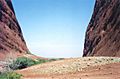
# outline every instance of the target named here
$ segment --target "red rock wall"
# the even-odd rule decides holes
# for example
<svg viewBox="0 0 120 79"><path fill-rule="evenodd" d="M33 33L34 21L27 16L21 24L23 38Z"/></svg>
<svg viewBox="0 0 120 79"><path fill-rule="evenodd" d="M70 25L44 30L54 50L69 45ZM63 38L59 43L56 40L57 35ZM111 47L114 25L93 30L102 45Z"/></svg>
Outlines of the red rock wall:
<svg viewBox="0 0 120 79"><path fill-rule="evenodd" d="M18 22L15 16L15 13L12 5L11 0L0 0L0 60L6 57L6 55L9 55L11 53L15 55L25 54L28 50L22 34L22 32Z"/></svg>
<svg viewBox="0 0 120 79"><path fill-rule="evenodd" d="M84 47L83 56L119 56L120 58L120 0L96 0L96 1L93 14L87 29L85 39Z"/></svg>

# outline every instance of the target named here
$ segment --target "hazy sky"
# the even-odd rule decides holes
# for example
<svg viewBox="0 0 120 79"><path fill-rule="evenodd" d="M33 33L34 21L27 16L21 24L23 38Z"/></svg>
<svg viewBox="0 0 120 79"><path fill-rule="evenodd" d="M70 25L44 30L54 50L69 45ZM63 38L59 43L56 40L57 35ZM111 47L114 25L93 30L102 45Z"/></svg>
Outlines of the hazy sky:
<svg viewBox="0 0 120 79"><path fill-rule="evenodd" d="M90 20L92 14L95 1L96 0L11 0L13 1L13 5L16 13L17 18L21 27L28 47L30 51L34 54L44 57L78 57L82 56L83 51L84 43L85 32L88 24Z"/></svg>

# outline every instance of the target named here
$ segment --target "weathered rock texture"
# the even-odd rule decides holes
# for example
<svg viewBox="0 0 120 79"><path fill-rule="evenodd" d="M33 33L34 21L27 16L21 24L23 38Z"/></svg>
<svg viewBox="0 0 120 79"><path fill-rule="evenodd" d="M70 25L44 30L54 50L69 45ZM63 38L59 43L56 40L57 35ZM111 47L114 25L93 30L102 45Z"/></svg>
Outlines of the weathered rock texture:
<svg viewBox="0 0 120 79"><path fill-rule="evenodd" d="M84 46L84 51L83 56L119 56L120 58L120 0L96 0L96 1L93 14L90 22L87 29L86 34Z"/></svg>
<svg viewBox="0 0 120 79"><path fill-rule="evenodd" d="M11 0L0 0L0 60L5 58L6 56L10 56L12 54L17 56L18 55L25 54L28 50L26 46L26 44L23 37L22 32L17 20L16 19L14 10L12 5Z"/></svg>

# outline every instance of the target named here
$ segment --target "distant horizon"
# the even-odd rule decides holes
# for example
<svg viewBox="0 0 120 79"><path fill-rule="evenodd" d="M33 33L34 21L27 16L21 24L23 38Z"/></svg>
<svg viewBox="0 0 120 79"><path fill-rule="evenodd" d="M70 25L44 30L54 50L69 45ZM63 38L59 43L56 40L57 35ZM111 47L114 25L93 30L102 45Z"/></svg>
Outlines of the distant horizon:
<svg viewBox="0 0 120 79"><path fill-rule="evenodd" d="M42 57L51 58L62 58L77 57L81 57L83 53L84 42L86 29L90 20L92 15L95 2L95 0L88 1L88 0L46 0L35 0L37 1L31 0L12 0L12 1L16 15L17 18L20 25L21 26L25 41L26 41L28 49L32 52L31 53Z"/></svg>

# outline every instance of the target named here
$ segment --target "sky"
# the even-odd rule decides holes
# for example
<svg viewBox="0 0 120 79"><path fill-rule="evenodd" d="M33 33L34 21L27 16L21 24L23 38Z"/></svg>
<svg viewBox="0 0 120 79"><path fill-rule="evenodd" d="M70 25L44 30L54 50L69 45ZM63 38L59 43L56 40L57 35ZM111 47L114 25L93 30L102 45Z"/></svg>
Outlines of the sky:
<svg viewBox="0 0 120 79"><path fill-rule="evenodd" d="M51 58L62 58L77 57L81 57L83 53L84 43L86 29L88 24L90 20L92 15L95 2L95 0L12 0L16 16L21 27L27 45L31 53L32 53L39 56Z"/></svg>

